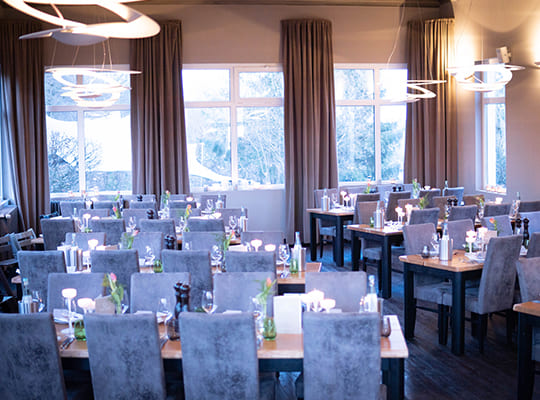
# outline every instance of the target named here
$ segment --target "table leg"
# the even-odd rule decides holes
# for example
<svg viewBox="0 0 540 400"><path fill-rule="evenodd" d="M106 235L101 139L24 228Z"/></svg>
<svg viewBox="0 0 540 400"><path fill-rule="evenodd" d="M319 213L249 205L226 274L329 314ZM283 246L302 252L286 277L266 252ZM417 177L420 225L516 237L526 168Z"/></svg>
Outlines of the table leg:
<svg viewBox="0 0 540 400"><path fill-rule="evenodd" d="M404 359L400 358L390 358L388 359L382 359L383 373L383 382L387 387L387 399L392 400L400 400L404 399Z"/></svg>
<svg viewBox="0 0 540 400"><path fill-rule="evenodd" d="M311 261L316 261L317 247L317 241L316 224L316 220L315 216L312 212L310 215L310 253Z"/></svg>
<svg viewBox="0 0 540 400"><path fill-rule="evenodd" d="M344 245L343 240L344 242L343 233L343 219L339 215L336 219L336 231L334 260L337 266L343 266L344 262Z"/></svg>
<svg viewBox="0 0 540 400"><path fill-rule="evenodd" d="M382 275L382 297L386 299L390 298L392 294L392 284L391 280L392 276L391 265L391 243L387 236L384 235L382 245L381 263Z"/></svg>
<svg viewBox="0 0 540 400"><path fill-rule="evenodd" d="M415 307L414 296L414 273L409 270L409 264L404 262L404 326L404 330L405 338L410 339L414 337L415 314L413 307Z"/></svg>
<svg viewBox="0 0 540 400"><path fill-rule="evenodd" d="M354 231L351 231L352 241L352 248L351 252L352 264L352 270L354 271L358 271L359 269L359 264L361 245L361 241Z"/></svg>
<svg viewBox="0 0 540 400"><path fill-rule="evenodd" d="M452 286L453 295L451 316L452 320L452 354L461 355L464 353L464 334L465 300L465 281L463 278L462 273L453 273Z"/></svg>
<svg viewBox="0 0 540 400"><path fill-rule="evenodd" d="M529 321L530 317L522 313L519 313L518 322L518 394L517 398L521 400L526 399L532 399L535 378L534 363L531 356L532 352L532 327Z"/></svg>

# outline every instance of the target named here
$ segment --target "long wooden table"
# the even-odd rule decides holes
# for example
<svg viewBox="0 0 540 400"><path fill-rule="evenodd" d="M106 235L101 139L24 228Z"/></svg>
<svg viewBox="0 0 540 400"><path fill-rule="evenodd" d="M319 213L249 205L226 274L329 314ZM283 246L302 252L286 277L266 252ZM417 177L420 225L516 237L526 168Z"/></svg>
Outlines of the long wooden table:
<svg viewBox="0 0 540 400"><path fill-rule="evenodd" d="M533 327L540 328L540 301L533 301L514 305L513 310L518 313L518 377L517 398L521 400L529 399L533 399L533 394L535 375L535 363L532 359L533 331Z"/></svg>
<svg viewBox="0 0 540 400"><path fill-rule="evenodd" d="M320 208L306 209L310 216L310 247L311 261L316 261L317 249L317 226L316 221L317 219L330 221L336 226L336 236L333 241L333 253L334 261L337 266L343 266L344 262L344 254L343 245L344 241L343 234L343 226L346 221L352 221L354 216L354 210L338 208L327 211L323 211Z"/></svg>
<svg viewBox="0 0 540 400"><path fill-rule="evenodd" d="M383 382L388 386L388 399L404 399L404 361L409 355L407 346L397 316L390 316L392 331L388 338L381 337L381 352L383 376ZM303 371L303 334L278 334L275 341L263 341L262 347L258 349L259 366L261 371ZM87 343L83 341L75 341L66 350L59 350L63 361L71 359L88 359ZM167 341L163 347L161 352L163 360L182 360L181 341ZM57 324L56 329L60 344L64 338L60 331L67 326ZM160 336L165 336L165 327L161 323L159 326Z"/></svg>
<svg viewBox="0 0 540 400"><path fill-rule="evenodd" d="M452 333L452 352L457 355L462 355L464 351L464 331L465 309L465 281L480 278L483 266L483 262L472 261L467 258L463 250L454 250L452 261L442 261L437 257L423 258L419 255L409 255L401 256L400 259L404 264L404 322L405 338L410 339L414 337L414 322L415 314L414 309L415 305L414 292L414 274L417 273L431 275L450 280L452 284L452 304L451 311Z"/></svg>

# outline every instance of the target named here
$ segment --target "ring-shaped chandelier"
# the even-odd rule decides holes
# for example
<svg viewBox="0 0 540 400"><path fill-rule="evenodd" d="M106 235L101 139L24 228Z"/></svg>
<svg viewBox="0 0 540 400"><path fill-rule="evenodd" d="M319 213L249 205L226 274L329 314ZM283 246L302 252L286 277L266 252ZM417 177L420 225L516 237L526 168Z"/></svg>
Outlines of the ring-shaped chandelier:
<svg viewBox="0 0 540 400"><path fill-rule="evenodd" d="M519 66L499 63L497 64L479 64L471 66L461 67L456 67L448 68L448 70L455 78L457 82L463 89L478 92L486 92L500 90L512 79L512 71L522 70L526 68ZM486 82L479 77L477 73L481 73L484 72L490 72L495 73L496 80L492 82Z"/></svg>

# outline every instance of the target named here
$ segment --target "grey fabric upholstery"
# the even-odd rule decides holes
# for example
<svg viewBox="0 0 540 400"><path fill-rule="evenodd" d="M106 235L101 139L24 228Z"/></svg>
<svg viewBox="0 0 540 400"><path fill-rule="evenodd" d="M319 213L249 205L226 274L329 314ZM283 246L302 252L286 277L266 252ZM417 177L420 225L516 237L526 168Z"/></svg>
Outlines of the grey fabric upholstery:
<svg viewBox="0 0 540 400"><path fill-rule="evenodd" d="M65 239L66 233L71 232L75 232L75 223L73 219L69 218L56 218L52 219L40 219L41 229L43 234L44 244L44 250L56 250L61 244Z"/></svg>
<svg viewBox="0 0 540 400"><path fill-rule="evenodd" d="M276 253L263 251L253 252L228 251L225 256L226 272L268 272L270 273L275 272L276 264Z"/></svg>
<svg viewBox="0 0 540 400"><path fill-rule="evenodd" d="M441 190L437 188L433 188L428 190L422 189L419 192L419 198L427 197L428 203L428 207L430 208L434 208L433 197L442 195L441 194Z"/></svg>
<svg viewBox="0 0 540 400"><path fill-rule="evenodd" d="M462 219L464 220L449 221L447 224L449 237L453 240L453 248L463 250L466 243L466 231L474 231L474 226L471 219Z"/></svg>
<svg viewBox="0 0 540 400"><path fill-rule="evenodd" d="M186 400L222 399L229 400L255 400L261 398L260 389L264 386L259 384L259 363L257 357L257 350L254 319L251 313L246 313L225 315L215 314L210 315L199 313L181 313L180 318L180 327L182 347L182 355L184 390ZM275 395L275 387L273 379L264 397L273 399Z"/></svg>
<svg viewBox="0 0 540 400"><path fill-rule="evenodd" d="M137 201L138 196L142 196L142 201L151 202L155 202L156 200L156 195L154 194L133 194L129 195L123 195L124 202L127 203L128 208L129 206L131 201ZM171 195L171 199L173 195Z"/></svg>
<svg viewBox="0 0 540 400"><path fill-rule="evenodd" d="M537 201L520 201L519 209L519 213L526 212L531 212L540 211L540 200L535 200Z"/></svg>
<svg viewBox="0 0 540 400"><path fill-rule="evenodd" d="M311 272L306 274L305 283L305 293L315 289L319 290L325 293L325 297L333 299L337 302L335 308L340 309L344 312L358 312L359 308L360 299L367 294L367 280L365 271L358 271L354 272Z"/></svg>
<svg viewBox="0 0 540 400"><path fill-rule="evenodd" d="M192 209L192 210L197 209L197 205L196 201L178 200L170 200L169 203L169 208L177 208L186 209L188 205L191 205Z"/></svg>
<svg viewBox="0 0 540 400"><path fill-rule="evenodd" d="M226 236L224 232L190 232L184 232L182 238L182 243L191 243L191 250L205 250L210 251L214 245L221 245ZM185 246L182 247L185 248Z"/></svg>
<svg viewBox="0 0 540 400"><path fill-rule="evenodd" d="M398 206L398 201L402 199L411 199L411 192L390 192L388 195L388 200L386 210L386 219L392 221L397 221L398 217L395 210Z"/></svg>
<svg viewBox="0 0 540 400"><path fill-rule="evenodd" d="M241 243L250 243L252 240L257 239L262 240L263 244L262 243L262 248L268 244L274 244L277 249L280 244L283 244L286 235L282 232L272 231L246 231L241 233Z"/></svg>
<svg viewBox="0 0 540 400"><path fill-rule="evenodd" d="M61 293L64 288L75 288L77 291L76 299L85 298L89 298L94 299L100 295L102 295L104 287L102 285L104 277L104 273L90 273L78 274L56 273L50 273L48 277L48 285L47 304L48 310L52 313L54 309L61 309L66 308L65 301Z"/></svg>
<svg viewBox="0 0 540 400"><path fill-rule="evenodd" d="M79 218L83 219L83 216L87 214L90 215L90 218L98 217L99 218L104 218L109 217L111 213L111 209L82 209L78 211L79 214Z"/></svg>
<svg viewBox="0 0 540 400"><path fill-rule="evenodd" d="M85 209L85 202L81 200L79 201L60 201L60 210L62 217L70 218L71 217L78 217L79 210Z"/></svg>
<svg viewBox="0 0 540 400"><path fill-rule="evenodd" d="M113 207L118 207L118 202L113 200L114 201L108 200L96 200L98 201L93 201L93 208L96 209L107 209L111 211L112 214L112 211Z"/></svg>
<svg viewBox="0 0 540 400"><path fill-rule="evenodd" d="M161 297L167 299L167 304L171 313L176 302L174 286L178 282L186 283L191 285L189 272L164 272L162 273L135 273L131 275L130 308L130 313L135 313L138 311L148 311L157 312Z"/></svg>
<svg viewBox="0 0 540 400"><path fill-rule="evenodd" d="M530 234L529 244L527 253L526 257L529 258L540 257L540 232L537 232Z"/></svg>
<svg viewBox="0 0 540 400"><path fill-rule="evenodd" d="M512 204L511 203L495 204L486 203L484 207L484 217L507 215L508 216L510 212Z"/></svg>
<svg viewBox="0 0 540 400"><path fill-rule="evenodd" d="M160 232L164 235L169 235L176 236L175 224L173 219L161 219L159 220L155 219L149 220L151 219L140 220L140 228L142 232Z"/></svg>
<svg viewBox="0 0 540 400"><path fill-rule="evenodd" d="M199 232L218 231L225 231L224 222L222 218L215 219L211 218L210 219L201 217L190 217L187 222L187 228L192 232L201 231Z"/></svg>
<svg viewBox="0 0 540 400"><path fill-rule="evenodd" d="M134 217L137 229L140 229L140 220L144 220L148 218L147 214L145 209L135 209L127 208L129 209L124 209L122 215L126 225L127 226L131 217Z"/></svg>
<svg viewBox="0 0 540 400"><path fill-rule="evenodd" d="M540 292L540 257L533 257L535 258L520 259L516 262L516 266L521 296L521 301L524 302L532 301L538 299ZM537 327L533 327L533 359L540 362L540 329ZM535 234L540 236L540 233Z"/></svg>
<svg viewBox="0 0 540 400"><path fill-rule="evenodd" d="M470 205L466 206L462 206L452 207L449 212L448 221L455 221L459 220L470 219L474 223L478 211L478 207L475 205Z"/></svg>
<svg viewBox="0 0 540 400"><path fill-rule="evenodd" d="M471 195L464 195L463 197L463 201L464 205L477 205L478 207L479 199L485 202L485 196L482 194L473 194Z"/></svg>
<svg viewBox="0 0 540 400"><path fill-rule="evenodd" d="M431 223L407 225L403 226L403 231L405 250L405 254L409 255L418 254L422 252L424 246L428 246L432 251L431 245L430 245L433 235L436 231L435 226Z"/></svg>
<svg viewBox="0 0 540 400"><path fill-rule="evenodd" d="M454 199L454 196L434 196L432 200L433 200L433 207L435 208L439 208L439 219L445 219L446 207L448 203L448 199Z"/></svg>
<svg viewBox="0 0 540 400"><path fill-rule="evenodd" d="M350 400L359 398L366 399L379 399L381 358L380 353L380 317L378 313L304 313L303 319L304 337L304 390L306 399L320 400L335 399Z"/></svg>
<svg viewBox="0 0 540 400"><path fill-rule="evenodd" d="M62 251L53 250L41 251L23 251L18 251L18 262L22 278L27 278L30 291L31 290L39 290L44 299L47 299L48 281L48 277L49 273L66 273L66 268L64 254Z"/></svg>
<svg viewBox="0 0 540 400"><path fill-rule="evenodd" d="M369 225L371 219L374 215L374 213L377 208L379 201L363 201L355 203L355 210L353 220L353 224L365 224Z"/></svg>
<svg viewBox="0 0 540 400"><path fill-rule="evenodd" d="M74 233L66 233L65 243L70 244L74 242L76 246L84 251L89 250L88 240L95 240L99 241L97 245L104 245L105 243L106 234L103 232L87 232L89 233L81 232L76 232Z"/></svg>
<svg viewBox="0 0 540 400"><path fill-rule="evenodd" d="M190 304L192 311L201 306L202 295L203 291L211 291L213 287L212 274L210 255L209 250L191 250L187 251L163 250L162 257L163 268L164 272L189 272L191 276L191 291Z"/></svg>
<svg viewBox="0 0 540 400"><path fill-rule="evenodd" d="M92 232L104 232L106 235L106 245L115 245L121 242L122 235L125 231L125 223L124 219L91 219L89 222L89 226Z"/></svg>
<svg viewBox="0 0 540 400"><path fill-rule="evenodd" d="M129 294L130 290L131 274L139 272L139 264L137 250L130 249L132 250L118 250L96 251L92 251L90 255L91 256L92 270L93 273L114 273L117 277L118 283L123 284L126 292Z"/></svg>
<svg viewBox="0 0 540 400"><path fill-rule="evenodd" d="M241 208L223 208L215 211L219 213L220 213L225 226L229 226L229 220L230 216L234 216L238 219L240 218L242 210ZM247 217L248 215L248 211L246 207L244 210L246 214Z"/></svg>
<svg viewBox="0 0 540 400"><path fill-rule="evenodd" d="M497 220L497 225L499 233L499 236L508 236L513 234L512 226L510 220L509 215L496 215L498 216L486 217L482 218L481 222L482 226L486 227L490 230L495 230L494 225L489 221L493 218L496 222Z"/></svg>
<svg viewBox="0 0 540 400"><path fill-rule="evenodd" d="M57 343L55 329L51 313L17 314L0 314L0 370L2 374L0 389L0 396L3 400L28 399L67 399L62 366Z"/></svg>
<svg viewBox="0 0 540 400"><path fill-rule="evenodd" d="M188 196L187 194L170 194L169 199L169 201L175 201L182 200L186 200Z"/></svg>
<svg viewBox="0 0 540 400"><path fill-rule="evenodd" d="M358 193L356 196L356 200L357 202L376 201L380 201L380 193L376 192L378 193L368 193L370 194L362 193Z"/></svg>
<svg viewBox="0 0 540 400"><path fill-rule="evenodd" d="M138 201L134 200L136 201L131 201L130 204L129 208L132 209L144 209L145 211L149 209L153 210L157 217L158 205L157 207L157 202L153 201Z"/></svg>
<svg viewBox="0 0 540 400"><path fill-rule="evenodd" d="M436 227L438 223L439 208L429 208L427 209L413 209L410 216L409 225L431 223Z"/></svg>
<svg viewBox="0 0 540 400"><path fill-rule="evenodd" d="M159 342L158 326L155 314L131 314L117 315L87 314L84 319L87 341L90 368L95 399L166 399L165 377Z"/></svg>
<svg viewBox="0 0 540 400"><path fill-rule="evenodd" d="M536 211L534 212L524 212L520 213L521 218L523 221L526 217L529 221L528 229L529 233L530 234L536 232L540 232L540 211ZM523 230L523 226L522 224L522 228Z"/></svg>
<svg viewBox="0 0 540 400"><path fill-rule="evenodd" d="M415 198L411 198L409 199L399 199L398 202L398 206L405 210L407 204L411 204L414 207L418 207L419 201L420 203L420 198L413 199Z"/></svg>
<svg viewBox="0 0 540 400"><path fill-rule="evenodd" d="M442 194L444 196L452 196L458 199L458 206L462 204L464 191L464 187L451 187L443 189Z"/></svg>
<svg viewBox="0 0 540 400"><path fill-rule="evenodd" d="M185 207L169 206L169 217L175 220L185 216L186 209ZM190 216L194 217L201 216L202 214L202 210L198 208L192 208L190 214Z"/></svg>
<svg viewBox="0 0 540 400"><path fill-rule="evenodd" d="M161 260L162 251L165 247L164 240L164 235L160 232L138 232L133 241L132 249L137 250L139 258L144 258L146 254L146 247L149 246L154 254L156 260Z"/></svg>
<svg viewBox="0 0 540 400"><path fill-rule="evenodd" d="M220 313L229 310L239 310L245 312L252 311L252 298L256 296L261 290L261 282L265 282L268 277L273 281L277 278L275 272L271 273L263 272L227 272L213 275L214 289L214 303L217 307L216 311ZM267 310L269 315L273 315L273 295L276 295L276 283L273 288L273 293L268 296Z"/></svg>
<svg viewBox="0 0 540 400"><path fill-rule="evenodd" d="M221 196L221 200L223 201L223 208L227 207L226 202L227 198L226 194L217 195L219 194L202 194L200 197L200 202L201 206L199 206L203 209L206 209L207 204L207 200L209 199L213 200L214 204L214 208L216 205L216 203L218 199L218 196Z"/></svg>

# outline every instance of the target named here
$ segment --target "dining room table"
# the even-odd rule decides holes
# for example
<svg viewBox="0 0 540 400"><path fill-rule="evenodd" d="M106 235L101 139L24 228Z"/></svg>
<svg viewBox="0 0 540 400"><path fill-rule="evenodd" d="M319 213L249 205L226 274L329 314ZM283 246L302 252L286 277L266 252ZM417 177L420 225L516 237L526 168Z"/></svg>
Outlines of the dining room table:
<svg viewBox="0 0 540 400"><path fill-rule="evenodd" d="M451 326L451 335L452 339L451 348L453 355L463 355L464 351L465 302L465 293L466 281L475 280L481 277L483 266L483 259L479 257L467 257L464 250L454 250L450 261L443 261L437 256L425 258L418 254L400 256L400 260L404 263L404 323L405 339L412 339L414 335L415 317L414 274L424 274L450 280L452 287Z"/></svg>
<svg viewBox="0 0 540 400"><path fill-rule="evenodd" d="M405 398L404 389L404 363L409 355L407 344L404 338L397 316L389 316L391 328L390 336L386 337L381 336L381 366L383 382L387 387L388 399L396 400ZM280 334L272 341L263 340L262 345L258 348L259 370L263 372L299 372L303 370L303 334ZM86 341L80 341L76 340L66 348L59 350L64 368L83 369L88 369L88 351ZM180 341L163 340L161 353L166 367L173 368L181 374L181 368L182 350ZM56 324L57 336L59 347L66 337L62 332L66 324ZM163 323L158 324L160 338L166 338L166 329Z"/></svg>
<svg viewBox="0 0 540 400"><path fill-rule="evenodd" d="M529 400L533 398L533 393L535 377L535 362L532 358L533 346L533 337L534 329L540 329L540 299L513 305L513 309L518 315L518 335L517 339L518 353L518 366L517 370L518 374L517 385L517 398L521 400Z"/></svg>

